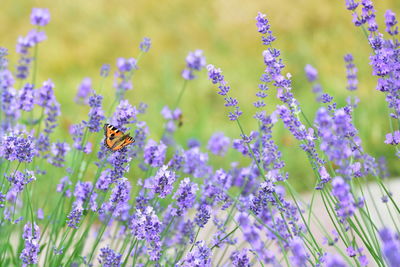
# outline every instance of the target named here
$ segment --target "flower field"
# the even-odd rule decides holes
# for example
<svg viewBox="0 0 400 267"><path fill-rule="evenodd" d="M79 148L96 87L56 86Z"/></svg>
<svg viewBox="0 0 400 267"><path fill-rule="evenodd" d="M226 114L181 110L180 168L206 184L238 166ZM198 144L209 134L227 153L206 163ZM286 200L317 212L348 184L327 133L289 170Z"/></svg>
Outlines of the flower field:
<svg viewBox="0 0 400 267"><path fill-rule="evenodd" d="M242 75L226 75L218 62L196 46L183 57L179 92L163 102L163 92L156 95L157 103L164 103L150 121L146 114L155 112L151 102L132 100L135 79L145 71L141 65L157 46L150 37L144 37L137 44L135 57L119 55L113 64L104 63L99 66L97 75L90 77L84 74L66 114L61 112L66 101L56 97L62 85L57 85L51 77L41 78L42 58L47 56L43 46L53 38L46 33L54 18L48 8L32 8L30 15L30 30L17 38L15 50L0 46L0 138L0 171L1 175L0 206L0 266L7 266L339 266L400 266L400 207L396 180L391 176L399 174L398 166L400 135L400 48L398 22L394 11L386 10L384 14L377 13L371 0L345 0L342 9L354 25L352 30L361 34L370 54L363 55L371 68L368 79L375 82L371 92L382 97L370 100L381 101L379 115L364 109L357 95L362 79L356 57L341 47L346 97L335 97L320 78L321 74L313 64L304 65L304 76L312 93L304 103L297 98L295 79L288 70L274 27L267 15L261 12L254 14L253 31L262 48L259 53L263 68L257 71L257 86L239 94L235 79L243 79ZM234 134L215 129L209 136L183 136L180 131L193 123L188 115L209 109L215 105L222 107ZM377 135L380 148L371 149L375 141L367 140L355 121L357 116L364 118L377 118L386 126L369 131L388 129ZM212 90L213 100L185 102L191 86L205 81ZM217 115L212 113L200 125L218 123ZM250 110L237 95L244 95L248 99L255 99ZM153 130L152 123L156 119L160 131ZM290 136L286 141L278 138L281 134ZM159 76L172 74L167 68ZM290 156L293 142L297 150ZM376 21L383 16L382 26ZM83 109L88 110L81 119Z"/></svg>

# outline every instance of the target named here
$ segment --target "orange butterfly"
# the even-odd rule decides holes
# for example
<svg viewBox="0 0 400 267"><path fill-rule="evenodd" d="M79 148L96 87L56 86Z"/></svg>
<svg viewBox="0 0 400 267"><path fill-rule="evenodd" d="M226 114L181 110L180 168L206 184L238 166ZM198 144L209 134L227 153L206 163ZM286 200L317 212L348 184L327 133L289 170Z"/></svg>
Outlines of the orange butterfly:
<svg viewBox="0 0 400 267"><path fill-rule="evenodd" d="M135 142L135 141L129 134L125 134L119 130L115 127L109 124L105 124L103 128L104 128L105 139L104 142L105 146L113 151L117 151L130 144Z"/></svg>

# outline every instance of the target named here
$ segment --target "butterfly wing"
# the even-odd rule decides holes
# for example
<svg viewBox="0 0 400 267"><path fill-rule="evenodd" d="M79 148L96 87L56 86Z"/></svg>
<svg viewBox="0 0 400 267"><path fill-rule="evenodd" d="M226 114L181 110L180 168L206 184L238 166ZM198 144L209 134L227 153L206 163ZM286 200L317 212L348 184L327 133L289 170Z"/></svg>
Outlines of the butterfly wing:
<svg viewBox="0 0 400 267"><path fill-rule="evenodd" d="M111 149L111 150L116 151L123 148L124 147L132 143L134 143L134 139L130 136L128 135L124 135L117 141L115 143Z"/></svg>
<svg viewBox="0 0 400 267"><path fill-rule="evenodd" d="M126 135L115 127L109 124L105 124L104 127L105 140L104 142L106 147L112 150L112 151L116 151L134 142L134 139L127 134Z"/></svg>
<svg viewBox="0 0 400 267"><path fill-rule="evenodd" d="M105 124L104 127L105 140L104 142L106 146L107 147L111 149L118 141L124 134L119 130L115 127L109 124Z"/></svg>

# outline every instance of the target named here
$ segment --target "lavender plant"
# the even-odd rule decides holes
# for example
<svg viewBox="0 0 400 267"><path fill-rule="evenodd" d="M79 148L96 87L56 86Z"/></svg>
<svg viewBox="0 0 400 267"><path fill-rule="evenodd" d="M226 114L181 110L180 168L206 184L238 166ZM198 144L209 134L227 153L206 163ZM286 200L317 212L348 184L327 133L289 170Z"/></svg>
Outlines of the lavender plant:
<svg viewBox="0 0 400 267"><path fill-rule="evenodd" d="M399 266L399 223L400 207L383 178L388 176L384 161L365 151L353 118L359 100L354 96L358 83L357 70L352 54L345 54L343 67L348 83L346 88L352 93L345 106L339 106L333 97L324 92L318 80L318 70L308 64L304 69L320 106L315 112L314 120L307 118L295 96L291 75L285 72L285 66L266 15L259 13L256 17L256 26L265 49L261 55L266 68L260 75L260 83L254 93L257 97L254 129L245 129L241 123L246 111L239 108L239 100L233 97L231 88L221 69L209 64L207 68L209 78L229 110L228 119L238 126L233 140L221 132L213 133L204 149L198 141L191 139L184 145L173 136L179 129L184 111L179 106L185 89L198 78L195 73L202 71L207 64L202 50L191 51L186 58L186 66L182 72L183 86L171 109L167 102L161 113L166 121L162 134L150 136L150 128L142 118L147 106L144 102L137 106L131 104L125 93L133 87L132 79L140 64L141 57L150 52L151 40L145 37L139 46L140 52L136 58L118 58L114 75L115 100L107 101L93 85L92 78L84 78L75 99L77 104L89 106L88 119L74 122L70 128L72 143L54 137L61 111L54 93L56 87L50 79L38 86L36 82L38 67L38 44L47 38L42 28L51 21L48 9L33 8L30 21L37 28L17 40L17 52L20 58L14 71L8 64L6 48L0 48L0 88L1 92L0 159L1 186L0 193L0 262L5 266L222 266ZM396 16L390 9L385 15L387 38L379 32L372 1L346 0L346 7L352 12L355 25L363 28L372 51L370 59L374 75L379 76L377 89L385 93L388 104L391 131L381 143L394 146L399 157L400 130L394 126L399 123L400 46ZM309 161L315 185L309 199L305 200L291 184L293 179L301 179L285 171L285 160L272 134L280 121L293 136ZM115 151L108 150L103 144L104 136L101 128L107 122L123 132L132 132L136 142ZM239 159L227 168L222 168L209 159L215 156L223 158L230 149L238 151ZM275 93L280 103L272 112L267 113L268 96ZM106 64L101 67L100 80L108 79L112 67ZM375 185L379 188L380 195L373 194L370 188ZM315 207L316 198L321 198L323 209ZM383 219L383 208L389 215L389 220ZM329 217L329 223L321 220Z"/></svg>

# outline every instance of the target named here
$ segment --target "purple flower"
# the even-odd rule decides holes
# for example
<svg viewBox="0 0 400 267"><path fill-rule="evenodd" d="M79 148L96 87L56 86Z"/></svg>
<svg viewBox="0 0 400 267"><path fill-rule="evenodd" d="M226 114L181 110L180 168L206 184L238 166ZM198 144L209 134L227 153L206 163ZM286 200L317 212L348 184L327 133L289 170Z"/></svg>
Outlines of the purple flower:
<svg viewBox="0 0 400 267"><path fill-rule="evenodd" d="M228 173L227 173L222 169L217 170L213 176L206 178L202 187L201 201L208 204L212 205L216 205L218 202L223 204L221 208L223 210L230 206L231 202L229 197L223 190L229 190L232 184L232 176ZM199 208L199 212L202 212L200 206ZM207 211L210 212L212 211Z"/></svg>
<svg viewBox="0 0 400 267"><path fill-rule="evenodd" d="M385 257L385 259L389 265L391 267L393 267L400 266L400 254L398 253L400 250L400 243L398 237L394 234L387 228L383 228L379 233L381 239L383 244L382 247L382 252Z"/></svg>
<svg viewBox="0 0 400 267"><path fill-rule="evenodd" d="M32 9L31 18L31 23L34 25L41 26L45 26L49 23L50 19L50 13L48 9L42 8L34 8Z"/></svg>
<svg viewBox="0 0 400 267"><path fill-rule="evenodd" d="M34 229L32 229L32 223L29 222L24 225L24 230L22 236L23 239L26 240L39 239L40 237L40 231L39 226L34 223Z"/></svg>
<svg viewBox="0 0 400 267"><path fill-rule="evenodd" d="M11 133L11 135L3 136L1 141L0 152L0 156L10 161L18 160L20 162L32 162L33 158L36 153L36 149L33 137L28 135L25 139L22 133Z"/></svg>
<svg viewBox="0 0 400 267"><path fill-rule="evenodd" d="M176 199L176 204L178 208L175 213L179 216L183 215L188 209L192 207L195 201L196 197L196 193L198 189L198 185L190 181L190 178L184 178L180 183L179 187L175 194L174 193L173 199Z"/></svg>
<svg viewBox="0 0 400 267"><path fill-rule="evenodd" d="M347 267L347 265L339 255L335 255L328 253L325 258L325 266L328 267Z"/></svg>
<svg viewBox="0 0 400 267"><path fill-rule="evenodd" d="M91 108L90 112L89 113L89 121L85 123L86 127L88 127L89 131L92 132L99 132L102 128L103 121L105 118L104 113L102 107L102 101L103 97L100 95L95 94L89 97L89 104Z"/></svg>
<svg viewBox="0 0 400 267"><path fill-rule="evenodd" d="M121 266L122 255L114 251L110 248L109 247L105 247L100 249L99 262L103 267L117 267Z"/></svg>
<svg viewBox="0 0 400 267"><path fill-rule="evenodd" d="M124 126L127 124L131 124L136 122L136 117L138 113L136 107L132 106L129 102L128 100L122 100L117 107L112 118L111 119L111 124L116 127L120 130L122 131L126 131L128 129Z"/></svg>
<svg viewBox="0 0 400 267"><path fill-rule="evenodd" d="M295 115L290 108L288 108L284 105L280 105L279 107L278 105L276 111L279 116L283 122L286 128L288 128L295 138L299 140L303 140L307 139L307 132L305 127Z"/></svg>
<svg viewBox="0 0 400 267"><path fill-rule="evenodd" d="M203 68L205 67L206 63L205 57L203 55L203 51L201 50L196 50L193 52L189 52L188 56L186 58L186 67L182 72L182 77L186 80L192 80L196 78L197 77L193 74L194 72L195 71L199 71Z"/></svg>
<svg viewBox="0 0 400 267"><path fill-rule="evenodd" d="M26 111L30 111L33 109L34 105L34 94L33 85L28 83L21 89L21 90L19 93L19 109Z"/></svg>
<svg viewBox="0 0 400 267"><path fill-rule="evenodd" d="M68 152L70 149L69 145L67 143L59 142L55 142L57 143L53 143L51 147L52 156L48 159L48 162L57 167L64 167L65 157Z"/></svg>
<svg viewBox="0 0 400 267"><path fill-rule="evenodd" d="M315 138L311 128L308 131L304 124L300 121L299 116L301 110L298 101L294 97L291 91L292 90L290 73L283 75L282 71L285 66L282 59L280 57L280 50L271 47L271 43L276 39L272 35L269 23L264 14L259 13L256 18L258 31L263 34L262 37L263 44L268 46L267 50L263 51L263 56L266 67L261 79L264 84L262 88L268 88L267 84L273 85L277 90L277 97L286 105L278 106L276 111L272 114L274 118L278 113L279 116L295 138L302 141L301 147L317 165L323 163L316 151Z"/></svg>
<svg viewBox="0 0 400 267"><path fill-rule="evenodd" d="M110 176L113 182L114 182L118 179L122 178L124 176L125 172L129 171L129 166L128 162L132 161L131 160L131 158L126 152L126 150L121 150L112 154L108 159L109 162L113 168L110 172Z"/></svg>
<svg viewBox="0 0 400 267"><path fill-rule="evenodd" d="M38 220L43 220L44 218L44 214L43 209L39 208L37 211L37 216Z"/></svg>
<svg viewBox="0 0 400 267"><path fill-rule="evenodd" d="M359 4L360 3L353 1L355 0L346 0L346 8L349 10L354 11L357 7Z"/></svg>
<svg viewBox="0 0 400 267"><path fill-rule="evenodd" d="M72 136L72 138L74 142L74 148L78 150L83 150L83 143L82 145L83 139L82 141L84 133L84 131L83 133L84 127L83 123L78 123L80 124L75 124L71 125L69 131Z"/></svg>
<svg viewBox="0 0 400 267"><path fill-rule="evenodd" d="M151 39L147 37L144 37L142 42L140 43L139 47L142 52L148 52L151 47Z"/></svg>
<svg viewBox="0 0 400 267"><path fill-rule="evenodd" d="M6 195L1 192L0 193L0 208L4 208L5 206L6 199Z"/></svg>
<svg viewBox="0 0 400 267"><path fill-rule="evenodd" d="M29 74L29 70L31 62L36 59L31 57L29 52L32 47L45 40L46 36L44 32L38 31L35 29L29 32L25 37L19 36L17 43L16 51L20 54L20 58L17 66L16 77L19 79L26 79Z"/></svg>
<svg viewBox="0 0 400 267"><path fill-rule="evenodd" d="M169 168L170 168L175 171L180 171L182 168L184 161L183 153L182 150L178 149L177 149L171 159L168 163Z"/></svg>
<svg viewBox="0 0 400 267"><path fill-rule="evenodd" d="M135 69L137 69L137 63L136 59L132 58L127 59L123 58L118 58L117 61L117 65L118 71L115 73L115 77L114 86L116 89L116 95L118 100L122 100L126 91L132 89L133 87L131 80L131 78Z"/></svg>
<svg viewBox="0 0 400 267"><path fill-rule="evenodd" d="M363 267L368 266L369 262L367 257L364 255L362 255L358 257L358 259L360 263L361 267L362 265Z"/></svg>
<svg viewBox="0 0 400 267"><path fill-rule="evenodd" d="M160 144L157 144L154 140L150 139L146 145L144 149L144 162L148 164L153 167L161 167L164 163L166 155L167 146L161 141L160 140Z"/></svg>
<svg viewBox="0 0 400 267"><path fill-rule="evenodd" d="M118 58L117 61L117 66L120 72L128 72L132 70L137 68L136 63L137 62L136 59L132 58L127 59L123 58Z"/></svg>
<svg viewBox="0 0 400 267"><path fill-rule="evenodd" d="M259 258L267 263L272 263L276 261L273 257L272 260L269 255L268 256L269 252L268 250L264 248L264 244L260 237L258 229L251 223L248 217L245 213L240 213L236 216L236 220L240 226L245 240L250 244L253 250L257 253Z"/></svg>
<svg viewBox="0 0 400 267"><path fill-rule="evenodd" d="M156 175L152 178L151 185L149 188L152 189L152 190L154 194L158 194L160 198L164 198L169 194L171 193L173 189L173 185L176 179L175 172L173 171L169 171L167 165L164 165L157 171Z"/></svg>
<svg viewBox="0 0 400 267"><path fill-rule="evenodd" d="M207 165L208 161L208 154L206 153L201 153L200 148L196 146L184 152L184 156L183 154L184 159L183 172L189 174L190 174L197 178L203 177L210 173L211 171L211 167Z"/></svg>
<svg viewBox="0 0 400 267"><path fill-rule="evenodd" d="M49 134L53 132L53 130L57 125L57 118L61 113L60 108L60 104L55 100L50 104L51 105L44 108L45 120L45 125L44 132L49 135Z"/></svg>
<svg viewBox="0 0 400 267"><path fill-rule="evenodd" d="M209 78L210 79L211 79L213 84L218 84L218 88L219 90L217 93L223 96L224 96L225 102L225 106L228 107L232 107L234 111L230 111L228 116L230 120L234 121L238 119L242 113L238 105L238 101L234 98L228 96L228 91L229 93L230 88L226 81L225 80L221 70L216 68L212 65L211 64L207 66L207 67Z"/></svg>
<svg viewBox="0 0 400 267"><path fill-rule="evenodd" d="M111 170L109 169L105 169L107 170L102 171L96 184L96 188L105 192L107 191L112 183L112 179L110 173Z"/></svg>
<svg viewBox="0 0 400 267"><path fill-rule="evenodd" d="M263 34L262 40L264 45L270 45L275 39L276 38L272 35L272 31L270 29L270 25L268 20L266 17L266 15L259 12L256 18L256 24L259 33Z"/></svg>
<svg viewBox="0 0 400 267"><path fill-rule="evenodd" d="M15 80L12 73L8 70L6 69L0 71L0 88L3 90L9 89L13 87L15 82ZM4 62L3 64L5 64Z"/></svg>
<svg viewBox="0 0 400 267"><path fill-rule="evenodd" d="M378 159L378 169L380 178L384 179L389 177L390 176L389 174L387 162L385 157L383 156Z"/></svg>
<svg viewBox="0 0 400 267"><path fill-rule="evenodd" d="M11 201L15 200L18 193L22 192L25 186L36 179L35 175L33 171L26 170L25 173L20 172L19 170L12 174L14 175L6 176L7 180L11 183L11 187L10 187L8 192L7 193L7 200Z"/></svg>
<svg viewBox="0 0 400 267"><path fill-rule="evenodd" d="M318 130L318 134L321 139L320 149L325 152L329 160L335 163L340 168L336 171L341 174L345 179L349 179L355 176L359 177L371 171L374 159L366 154L363 156L361 141L357 135L357 131L352 122L352 118L348 111L344 108L336 110L333 113L324 108L320 108L317 113L315 121L315 124ZM362 158L364 162L362 167L365 167L362 173L360 167L360 162L351 163L350 158L352 157L357 160ZM372 166L367 166L367 162L372 162Z"/></svg>
<svg viewBox="0 0 400 267"><path fill-rule="evenodd" d="M206 204L201 204L198 208L196 216L194 220L196 224L200 227L204 227L207 223L208 221L211 217L211 212L212 210L210 206Z"/></svg>
<svg viewBox="0 0 400 267"><path fill-rule="evenodd" d="M100 76L106 78L104 77L108 77L110 70L110 64L103 64L100 71Z"/></svg>
<svg viewBox="0 0 400 267"><path fill-rule="evenodd" d="M356 207L354 199L350 191L350 186L340 177L335 177L332 182L332 194L338 199L337 208L336 207L337 214L342 222L343 222L348 218L352 216L355 213Z"/></svg>
<svg viewBox="0 0 400 267"><path fill-rule="evenodd" d="M35 95L36 99L35 103L40 106L45 108L49 108L53 104L55 100L54 91L54 84L50 79L46 81L45 81L42 86L37 90Z"/></svg>
<svg viewBox="0 0 400 267"><path fill-rule="evenodd" d="M248 256L247 255L247 249L243 249L240 251L236 250L231 254L230 259L231 261L233 266L238 267L250 267L250 260Z"/></svg>
<svg viewBox="0 0 400 267"><path fill-rule="evenodd" d="M316 189L320 190L321 189L322 189L324 184L328 183L331 179L331 177L324 166L321 166L318 171L320 176L321 181L320 182L317 186Z"/></svg>
<svg viewBox="0 0 400 267"><path fill-rule="evenodd" d="M20 105L16 90L12 87L14 82L14 78L13 78L11 73L7 70L0 72L0 85L2 86L1 99L1 107L2 111L5 116L1 122L1 126L4 131L8 131L13 129L17 121L20 116L20 111L19 109Z"/></svg>
<svg viewBox="0 0 400 267"><path fill-rule="evenodd" d="M209 64L207 67L209 78L210 79L211 79L213 84L220 84L225 85L226 83L222 74L222 72L220 68L216 69L213 65ZM228 90L222 91L224 93L220 95L227 95L225 94L229 91L229 87L228 86Z"/></svg>
<svg viewBox="0 0 400 267"><path fill-rule="evenodd" d="M129 227L131 230L133 235L140 240L145 240L149 244L148 249L148 254L150 255L150 259L154 261L159 259L161 255L161 244L160 240L161 226L162 225L154 211L152 207L148 206L144 211L138 209L130 221Z"/></svg>
<svg viewBox="0 0 400 267"><path fill-rule="evenodd" d="M66 195L64 196L70 197L71 195L70 187L72 184L72 182L70 181L68 176L66 176L62 178L61 177L60 182L57 186L56 191L59 192L64 192L62 193Z"/></svg>
<svg viewBox="0 0 400 267"><path fill-rule="evenodd" d="M86 103L87 101L88 96L89 96L93 89L92 86L92 82L91 78L87 77L83 79L81 83L78 87L77 96L76 94L75 101L78 103Z"/></svg>
<svg viewBox="0 0 400 267"><path fill-rule="evenodd" d="M305 71L307 78L309 82L313 82L317 79L318 75L318 71L312 66L309 64L308 63L305 67Z"/></svg>
<svg viewBox="0 0 400 267"><path fill-rule="evenodd" d="M190 138L187 142L187 145L188 149L196 148L196 147L200 148L201 144L200 141L194 138Z"/></svg>
<svg viewBox="0 0 400 267"><path fill-rule="evenodd" d="M119 216L121 212L123 206L127 204L130 198L130 193L131 187L130 183L127 178L122 178L117 180L116 186L113 188L112 193L109 200L110 205L112 205L113 212L113 216Z"/></svg>
<svg viewBox="0 0 400 267"><path fill-rule="evenodd" d="M76 199L73 204L75 210L76 209L83 210L83 205L86 200L88 200L90 195L92 191L92 182L89 181L87 182L78 181L75 187L74 194L74 195Z"/></svg>
<svg viewBox="0 0 400 267"><path fill-rule="evenodd" d="M192 252L188 252L185 258L177 263L178 266L187 267L191 267L195 266L202 267L211 267L211 259L212 253L211 249L206 246L204 241L199 241L195 243L196 247Z"/></svg>
<svg viewBox="0 0 400 267"><path fill-rule="evenodd" d="M228 137L224 136L224 134L220 132L213 134L209 140L207 149L208 148L214 155L224 156L230 144L230 140Z"/></svg>
<svg viewBox="0 0 400 267"><path fill-rule="evenodd" d="M182 113L180 109L178 108L177 107L174 111L170 110L168 106L164 106L161 112L162 116L167 120L168 120L165 127L167 132L173 133L176 129L176 124L180 124L182 120Z"/></svg>
<svg viewBox="0 0 400 267"><path fill-rule="evenodd" d="M291 260L294 266L307 266L307 261L309 257L305 249L302 240L298 237L296 237L292 239L290 243L290 248L292 252L293 256L292 255Z"/></svg>
<svg viewBox="0 0 400 267"><path fill-rule="evenodd" d="M39 228L35 223L34 225L34 229L32 229L32 223L28 222L24 227L24 231L22 236L25 241L25 246L20 255L20 259L22 260L23 264L23 266L25 266L38 263L38 255L40 251L40 247L38 242L40 237L40 232Z"/></svg>
<svg viewBox="0 0 400 267"><path fill-rule="evenodd" d="M350 54L348 54L344 56L344 59L346 63L347 77L347 82L348 84L347 89L350 91L355 91L357 88L358 83L357 76L357 68L356 68L354 63L353 62L353 56Z"/></svg>
<svg viewBox="0 0 400 267"><path fill-rule="evenodd" d="M383 142L386 144L396 145L400 143L400 131L396 130L398 131L394 131L393 134L391 133L386 134L386 140Z"/></svg>
<svg viewBox="0 0 400 267"><path fill-rule="evenodd" d="M8 62L7 58L6 58L8 54L8 50L6 48L0 47L0 72L7 68L8 64Z"/></svg>
<svg viewBox="0 0 400 267"><path fill-rule="evenodd" d="M82 209L78 208L74 208L67 217L67 221L68 227L75 228L73 229L78 229L78 226L81 220L83 214Z"/></svg>
<svg viewBox="0 0 400 267"><path fill-rule="evenodd" d="M347 247L346 251L348 256L351 257L355 257L357 255L357 251L351 246L349 247Z"/></svg>
<svg viewBox="0 0 400 267"><path fill-rule="evenodd" d="M397 22L395 13L394 12L390 10L386 10L385 14L385 18L386 30L389 34L393 36L398 34L398 26L396 26Z"/></svg>

